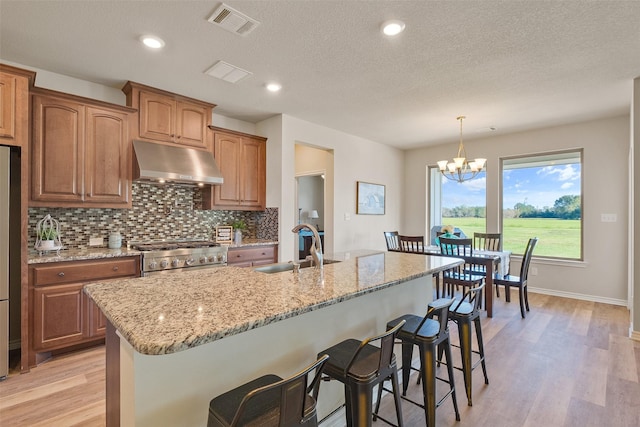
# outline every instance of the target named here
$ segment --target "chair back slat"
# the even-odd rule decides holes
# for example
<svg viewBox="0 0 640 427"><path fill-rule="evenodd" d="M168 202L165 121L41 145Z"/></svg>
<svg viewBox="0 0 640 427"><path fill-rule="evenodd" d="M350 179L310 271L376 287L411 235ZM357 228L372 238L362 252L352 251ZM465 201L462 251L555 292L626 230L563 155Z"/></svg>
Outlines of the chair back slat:
<svg viewBox="0 0 640 427"><path fill-rule="evenodd" d="M528 276L529 268L532 257L533 251L539 239L535 237L528 240L527 247L526 247L521 266L520 274L520 278L522 282L526 282Z"/></svg>
<svg viewBox="0 0 640 427"><path fill-rule="evenodd" d="M502 237L501 233L480 233L474 232L473 242L473 246L475 250L502 251Z"/></svg>
<svg viewBox="0 0 640 427"><path fill-rule="evenodd" d="M471 256L473 253L473 243L472 239L460 239L439 237L439 241L441 254L449 256Z"/></svg>
<svg viewBox="0 0 640 427"><path fill-rule="evenodd" d="M424 236L410 236L400 235L398 236L400 247L400 251L404 252L417 253L424 253Z"/></svg>
<svg viewBox="0 0 640 427"><path fill-rule="evenodd" d="M398 239L398 235L399 235L398 231L392 231L390 232L384 232L385 239L387 247L387 250L392 251L396 251L400 250L400 247Z"/></svg>

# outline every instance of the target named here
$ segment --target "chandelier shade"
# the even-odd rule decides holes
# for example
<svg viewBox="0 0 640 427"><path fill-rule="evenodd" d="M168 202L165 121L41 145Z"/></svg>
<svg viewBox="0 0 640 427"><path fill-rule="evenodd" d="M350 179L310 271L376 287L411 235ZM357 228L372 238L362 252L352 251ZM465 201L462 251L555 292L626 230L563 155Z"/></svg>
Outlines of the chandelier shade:
<svg viewBox="0 0 640 427"><path fill-rule="evenodd" d="M453 161L445 160L441 160L437 162L441 174L448 179L461 183L474 178L483 170L486 162L486 158L476 158L472 161L468 161L466 157L466 151L463 144L462 129L462 123L466 116L460 116L456 118L460 123L460 137L458 149L456 157L453 158Z"/></svg>

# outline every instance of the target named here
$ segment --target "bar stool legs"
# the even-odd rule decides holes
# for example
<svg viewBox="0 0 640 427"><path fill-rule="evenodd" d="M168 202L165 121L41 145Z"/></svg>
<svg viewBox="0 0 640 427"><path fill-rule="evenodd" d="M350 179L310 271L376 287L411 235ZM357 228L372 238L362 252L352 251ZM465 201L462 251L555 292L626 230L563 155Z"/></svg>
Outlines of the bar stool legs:
<svg viewBox="0 0 640 427"><path fill-rule="evenodd" d="M462 370L464 379L465 389L468 401L468 405L472 407L472 371L480 363L484 374L485 384L489 384L486 367L481 327L480 314L480 305L484 284L467 291L462 299L454 303L448 314L449 319L457 323L462 363L462 368L456 368ZM472 322L475 329L478 347L478 352L472 350ZM479 354L480 358L474 365L472 361L472 357L473 353Z"/></svg>
<svg viewBox="0 0 640 427"><path fill-rule="evenodd" d="M403 427L397 375L397 368L393 348L396 335L405 322L399 322L384 333L377 336L368 338L363 341L348 339L319 353L329 355L329 359L325 366L323 379L336 379L344 384L347 427L371 427L372 421L379 419L393 426L393 424L378 415L377 406L375 413L372 409L373 403L373 389L378 386L380 393L385 381L391 379L395 399L398 427ZM371 344L375 341L380 341L380 347ZM317 399L317 384L313 396Z"/></svg>
<svg viewBox="0 0 640 427"><path fill-rule="evenodd" d="M401 321L406 323L397 335L402 344L402 357L403 399L424 408L427 427L435 427L435 411L447 397L451 396L456 416L456 420L460 420L455 388L448 324L448 310L454 300L442 299L434 302L430 305L426 316L422 317L408 314L387 323L387 329L395 328ZM423 404L416 402L406 397L411 368L411 363L414 344L418 347L420 358L420 379L423 391ZM437 377L436 372L436 363L439 359L439 353L444 353L446 360L448 379ZM449 391L438 401L436 395L436 379L449 384Z"/></svg>
<svg viewBox="0 0 640 427"><path fill-rule="evenodd" d="M461 350L462 368L466 393L468 401L468 406L472 406L472 371L475 367L472 363L472 354L471 323L471 319L458 320L458 331ZM483 342L479 315L473 321L474 323L480 358L479 363L480 363L484 374L485 384L489 384L486 367L483 345Z"/></svg>

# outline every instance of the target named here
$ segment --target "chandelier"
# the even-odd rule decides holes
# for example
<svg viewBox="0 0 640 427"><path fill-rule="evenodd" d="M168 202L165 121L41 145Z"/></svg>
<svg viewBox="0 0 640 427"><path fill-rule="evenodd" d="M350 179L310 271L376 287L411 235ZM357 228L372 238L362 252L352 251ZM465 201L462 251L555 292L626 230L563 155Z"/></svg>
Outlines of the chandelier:
<svg viewBox="0 0 640 427"><path fill-rule="evenodd" d="M487 160L483 158L477 158L469 163L466 158L466 152L463 144L462 131L462 121L467 117L463 116L456 117L460 122L460 140L458 148L457 156L453 158L453 161L443 160L437 162L439 168L442 175L448 179L461 183L468 180L472 179L482 171Z"/></svg>

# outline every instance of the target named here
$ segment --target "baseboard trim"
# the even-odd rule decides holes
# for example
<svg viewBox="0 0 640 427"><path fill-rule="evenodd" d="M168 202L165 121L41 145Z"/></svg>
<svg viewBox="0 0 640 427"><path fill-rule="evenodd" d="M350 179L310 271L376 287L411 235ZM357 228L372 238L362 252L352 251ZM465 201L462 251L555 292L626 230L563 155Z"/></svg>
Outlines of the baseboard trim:
<svg viewBox="0 0 640 427"><path fill-rule="evenodd" d="M635 341L639 341L640 343L640 331L630 331L630 338Z"/></svg>
<svg viewBox="0 0 640 427"><path fill-rule="evenodd" d="M528 291L535 293L548 295L575 299L595 302L615 305L627 307L627 300L610 298L577 293L568 292L548 289L544 288L537 288L528 286Z"/></svg>

